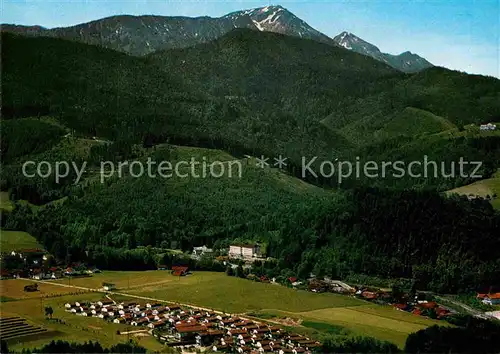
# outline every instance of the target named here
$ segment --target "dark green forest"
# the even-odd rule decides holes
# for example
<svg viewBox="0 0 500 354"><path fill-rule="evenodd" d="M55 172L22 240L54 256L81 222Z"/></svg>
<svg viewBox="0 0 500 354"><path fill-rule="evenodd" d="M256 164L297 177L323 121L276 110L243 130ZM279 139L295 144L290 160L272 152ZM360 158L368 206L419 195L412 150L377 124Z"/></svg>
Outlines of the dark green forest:
<svg viewBox="0 0 500 354"><path fill-rule="evenodd" d="M435 67L416 74L404 74L368 57L316 42L270 33L236 30L215 41L190 48L164 51L140 58L85 44L52 38L27 38L2 32L2 142L1 191L8 191L16 206L12 212L2 214L2 228L31 232L58 260L84 260L104 268L151 269L157 264L151 248L179 248L185 251L203 245L220 248L237 239L264 241L268 254L278 260L261 271L276 274L293 273L303 278L310 273L342 278L357 274L388 278L409 278L421 289L449 292L469 291L500 284L499 238L500 214L485 200L468 201L466 197L446 197L440 193L475 181L469 177L346 178L340 186L336 178L310 177L301 179L301 156L352 161L422 161L423 157L449 164L460 159L483 162L479 174L488 179L500 166L500 134L479 132L477 124L500 121L500 80ZM152 159L178 161L207 155L211 161L240 159L245 165L242 178L170 179L134 178L128 174L99 181L99 162ZM61 179L22 176L21 165L28 160L36 161L88 163L81 181L73 171ZM245 154L289 157L285 170L259 169L242 158Z"/></svg>
<svg viewBox="0 0 500 354"><path fill-rule="evenodd" d="M465 124L476 124L499 120L500 84L498 79L464 74L436 67L414 75L403 74L365 56L316 42L269 33L236 30L215 41L190 48L159 52L145 58L131 57L111 50L53 38L28 38L2 33L3 93L2 116L7 119L43 115L52 115L72 133L90 137L95 136L114 141L123 156L130 145L140 143L148 145L167 142L183 145L222 149L238 156L245 154L275 156L281 154L290 158L287 168L290 174L300 177L301 156L318 156L320 160L337 158L352 161L357 155L364 161L402 160L410 161L425 154L439 161L453 161L460 153L467 159L481 159L484 163L483 177L487 178L499 164L498 135L491 136L488 145L482 143L483 137L474 132L462 131ZM423 188L445 190L471 182L460 177L413 180L391 178L366 181L359 179L346 180L344 188L362 184L387 188ZM415 114L426 116L419 134L405 128ZM339 188L335 179L313 178L308 176L308 182ZM433 115L446 123L437 128L433 122Z"/></svg>

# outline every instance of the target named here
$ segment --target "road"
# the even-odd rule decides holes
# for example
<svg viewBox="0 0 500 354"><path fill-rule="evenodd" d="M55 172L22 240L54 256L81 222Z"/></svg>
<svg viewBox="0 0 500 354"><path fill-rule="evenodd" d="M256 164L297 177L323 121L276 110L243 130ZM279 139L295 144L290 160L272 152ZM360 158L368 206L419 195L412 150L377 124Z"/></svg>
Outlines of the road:
<svg viewBox="0 0 500 354"><path fill-rule="evenodd" d="M434 296L438 301L442 301L445 305L447 301L449 303L450 303L465 310L466 313L475 317L484 318L489 318L489 316L482 312L473 308L470 306L457 300L447 297L440 296L434 294Z"/></svg>

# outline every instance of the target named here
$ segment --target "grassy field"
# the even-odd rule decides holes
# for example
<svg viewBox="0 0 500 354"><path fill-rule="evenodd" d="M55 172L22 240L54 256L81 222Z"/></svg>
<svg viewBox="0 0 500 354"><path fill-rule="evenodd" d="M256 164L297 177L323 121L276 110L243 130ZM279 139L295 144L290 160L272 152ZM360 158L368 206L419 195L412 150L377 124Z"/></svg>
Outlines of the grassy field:
<svg viewBox="0 0 500 354"><path fill-rule="evenodd" d="M25 232L19 231L12 231L0 230L0 248L1 252L9 252L20 249L37 248L43 249L43 246L38 243L34 237L29 234Z"/></svg>
<svg viewBox="0 0 500 354"><path fill-rule="evenodd" d="M491 201L492 206L500 211L500 171L498 171L492 178L481 180L468 185L464 186L448 191L447 194L454 194L467 195L471 194L479 196L484 198L489 195L491 197L496 193L497 197Z"/></svg>
<svg viewBox="0 0 500 354"><path fill-rule="evenodd" d="M10 199L9 198L9 193L7 192L0 192L0 210L8 211L12 211L14 207Z"/></svg>
<svg viewBox="0 0 500 354"><path fill-rule="evenodd" d="M90 277L74 278L70 279L70 278L59 279L54 281L56 283L79 286L95 289L103 288L101 287L103 282L115 284L117 291L122 291L140 288L147 285L158 285L174 281L178 278L172 276L168 270L162 271L132 271L128 272L118 271L106 271L102 273L97 273Z"/></svg>
<svg viewBox="0 0 500 354"><path fill-rule="evenodd" d="M208 273L197 272L191 276L156 285L149 285L142 288L133 289L129 292L150 297L198 305L236 313L252 311L262 311L284 317L298 318L315 322L322 322L328 325L342 326L356 333L375 337L379 339L390 341L403 348L408 334L434 324L445 324L441 321L436 321L396 310L391 307L371 304L361 300L345 296L333 294L316 294L304 291L299 291L276 285L250 282L250 281L227 276L221 273Z"/></svg>
<svg viewBox="0 0 500 354"><path fill-rule="evenodd" d="M110 346L119 342L126 342L128 339L127 335L117 335L116 330L127 331L133 329L129 326L110 323L97 318L77 316L64 311L64 303L73 302L78 300L97 301L103 297L102 293L89 292L47 283L39 283L40 291L24 293L23 286L34 282L23 280L1 280L0 285L0 292L2 299L0 303L0 310L3 316L19 316L25 318L31 324L45 328L50 332L38 336L30 337L29 341L12 340L8 342L10 348L20 350L24 348L30 348L39 347L53 340L61 339L73 342L98 341L104 346ZM139 344L153 351L159 351L164 347L152 337L138 337L130 336L131 339L135 339ZM54 311L53 318L61 320L61 323L45 318L44 311L45 306L51 306Z"/></svg>
<svg viewBox="0 0 500 354"><path fill-rule="evenodd" d="M370 304L360 306L331 308L301 312L278 311L269 309L265 310L267 314L271 313L280 318L288 317L303 321L303 325L307 327L307 323L316 323L315 329L322 331L331 332L330 328L337 328L341 326L355 333L373 337L391 342L403 348L409 334L435 324L444 325L448 324L442 321L433 320L396 310L389 306L382 306ZM324 324L325 329L317 328L320 323Z"/></svg>
<svg viewBox="0 0 500 354"><path fill-rule="evenodd" d="M331 307L364 305L363 301L335 294L316 294L304 291L299 291L276 285L252 282L244 279L226 276L225 273L209 272L196 272L192 275L185 277L174 277L167 271L119 272L107 271L88 278L77 278L71 279L71 285L93 288L100 288L103 282L115 283L117 291L164 300L196 305L235 313L239 313L271 307L277 309L293 311L304 311ZM55 281L64 284L69 284L68 278Z"/></svg>
<svg viewBox="0 0 500 354"><path fill-rule="evenodd" d="M152 284L139 288L131 289L129 293L155 298L202 306L234 313L240 313L268 308L291 311L305 311L324 308L350 306L360 306L366 302L352 298L334 294L316 294L304 291L290 289L282 286L265 283L258 283L234 277L228 277L225 273L205 272L196 272L192 275L185 277L174 277L168 274L164 278L172 281L159 284Z"/></svg>
<svg viewBox="0 0 500 354"><path fill-rule="evenodd" d="M62 287L54 284L46 283L38 283L38 291L32 292L24 292L24 286L33 284L33 282L31 281L19 279L9 279L0 281L0 292L1 296L13 300L31 299L36 298L60 296L66 294L82 293L84 290L67 287Z"/></svg>
<svg viewBox="0 0 500 354"><path fill-rule="evenodd" d="M189 303L235 313L261 311L284 317L298 318L315 322L322 322L328 325L342 326L356 333L375 337L379 339L390 341L403 348L407 335L433 324L444 324L444 322L432 320L396 310L389 306L379 306L347 296L326 293L320 294L291 289L276 285L252 282L247 280L227 276L222 273L196 272L192 276L177 278L170 282L133 289L129 292L151 297L185 303Z"/></svg>
<svg viewBox="0 0 500 354"><path fill-rule="evenodd" d="M62 286L67 284L95 289L100 288L103 282L115 283L121 299L127 294L215 309L231 313L266 313L268 319L274 317L299 319L307 323L315 323L313 327L301 326L296 329L314 330L331 332L331 329L343 327L357 334L371 336L383 340L391 341L402 348L408 334L434 324L445 324L441 321L436 321L398 311L389 306L381 306L351 297L328 293L318 294L292 289L277 285L254 282L213 272L198 272L186 277L174 277L167 271L122 272L106 271L91 277L59 280L41 284L39 293L23 293L22 288L28 281L16 280L5 281L1 295L9 301L1 304L3 312L24 317L38 325L43 325L57 332L57 338L63 338L67 340L85 340L87 335L107 345L120 341L122 337L116 335L116 330L124 330L124 326L107 323L99 319L74 316L62 311L62 307L67 301L86 300L97 300L104 295L95 292L91 292L69 295L68 292L82 291ZM43 306L53 306L56 318L62 318L67 324L48 323L42 312ZM160 345L151 338L140 338L139 343L152 350L157 350ZM44 338L28 344L35 347L48 339ZM73 328L77 328L83 335L75 334ZM40 299L42 292L47 295Z"/></svg>

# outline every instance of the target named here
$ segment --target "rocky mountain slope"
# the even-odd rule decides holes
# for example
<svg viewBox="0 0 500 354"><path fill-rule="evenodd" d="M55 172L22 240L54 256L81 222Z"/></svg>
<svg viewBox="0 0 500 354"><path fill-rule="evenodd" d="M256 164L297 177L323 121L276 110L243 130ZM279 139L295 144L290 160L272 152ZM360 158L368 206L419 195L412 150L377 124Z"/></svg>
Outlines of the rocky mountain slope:
<svg viewBox="0 0 500 354"><path fill-rule="evenodd" d="M398 55L393 55L381 52L379 48L372 44L367 42L351 33L347 32L343 32L335 37L334 38L335 43L349 50L351 50L361 54L366 55L383 62L395 68L404 72L418 72L433 66L430 62L414 53L407 51Z"/></svg>
<svg viewBox="0 0 500 354"><path fill-rule="evenodd" d="M245 28L259 31L274 32L297 37L314 40L334 46L340 46L374 58L404 72L415 72L433 66L420 56L407 52L397 56L381 53L378 48L346 32L341 34L333 39L315 29L284 7L277 5L233 12L218 18L214 18L206 16L193 18L188 17L146 16L135 16L123 15L109 17L73 26L48 29L38 26L26 26L3 24L2 31L25 35L54 37L79 41L89 44L98 45L137 56L146 55L160 50L174 48L183 48L215 40L235 28Z"/></svg>

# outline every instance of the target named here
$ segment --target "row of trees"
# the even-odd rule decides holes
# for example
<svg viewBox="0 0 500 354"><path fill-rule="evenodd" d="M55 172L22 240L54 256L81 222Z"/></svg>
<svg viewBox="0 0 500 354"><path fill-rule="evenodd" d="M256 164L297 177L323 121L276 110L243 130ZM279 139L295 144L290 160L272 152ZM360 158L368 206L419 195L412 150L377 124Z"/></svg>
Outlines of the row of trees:
<svg viewBox="0 0 500 354"><path fill-rule="evenodd" d="M38 348L24 349L21 352L9 350L8 345L5 341L1 340L1 353L20 353L24 354L41 353L92 353L121 353L140 354L148 352L145 348L132 341L125 343L116 344L108 348L104 348L99 342L93 342L91 341L83 343L76 343L59 340L55 341L54 340L49 343Z"/></svg>

